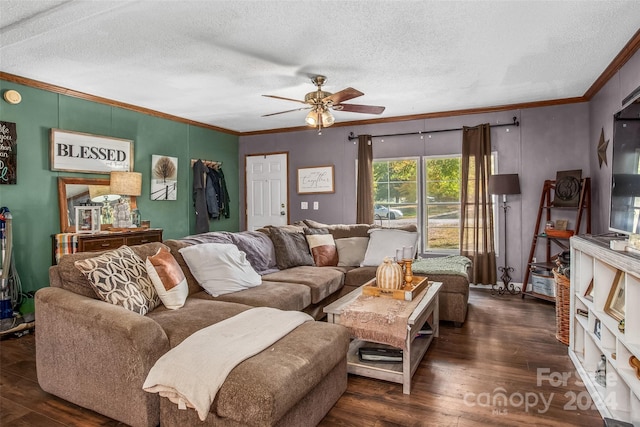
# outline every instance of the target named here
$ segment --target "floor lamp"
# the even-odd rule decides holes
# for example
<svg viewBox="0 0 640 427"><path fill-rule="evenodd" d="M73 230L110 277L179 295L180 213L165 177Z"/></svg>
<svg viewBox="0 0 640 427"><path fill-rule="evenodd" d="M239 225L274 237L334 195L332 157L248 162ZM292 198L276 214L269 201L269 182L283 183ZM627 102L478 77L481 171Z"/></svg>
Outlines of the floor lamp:
<svg viewBox="0 0 640 427"><path fill-rule="evenodd" d="M515 270L507 265L507 212L509 208L506 196L514 194L520 194L520 187L518 174L499 174L489 176L489 194L503 195L503 203L502 208L504 212L504 234L505 238L504 251L504 266L497 269L502 273L501 278L503 284L500 288L495 284L492 285L492 291L502 295L508 292L513 295L520 293L521 289L512 283L510 273Z"/></svg>

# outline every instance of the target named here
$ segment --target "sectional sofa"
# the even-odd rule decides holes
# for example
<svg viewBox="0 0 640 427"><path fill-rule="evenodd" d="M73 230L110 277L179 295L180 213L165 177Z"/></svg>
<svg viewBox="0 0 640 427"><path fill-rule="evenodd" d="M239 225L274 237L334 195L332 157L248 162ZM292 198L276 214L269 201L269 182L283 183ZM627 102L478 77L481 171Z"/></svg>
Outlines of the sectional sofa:
<svg viewBox="0 0 640 427"><path fill-rule="evenodd" d="M161 304L143 315L106 301L75 264L91 261L104 254L78 253L64 256L49 272L50 286L36 292L36 361L38 380L43 390L67 400L133 426L179 425L313 425L320 421L346 389L346 354L349 341L348 332L343 327L318 321L305 322L269 348L242 362L233 369L220 389L204 422L200 422L194 410L181 410L168 399L143 390L142 386L149 371L159 358L195 332L254 307L266 307L305 312L317 320L323 317L322 308L375 276L375 266L358 266L369 253L372 236L369 225L327 225L308 221L295 226L271 227L255 232L216 232L130 247L137 257L143 260L158 254L160 248L168 249L184 275L188 295L181 308L170 309ZM201 287L209 286L186 255L194 248L204 248L218 244L237 247L260 276L260 285L243 286L225 294ZM416 231L395 231L402 239ZM217 284L230 282L217 276Z"/></svg>

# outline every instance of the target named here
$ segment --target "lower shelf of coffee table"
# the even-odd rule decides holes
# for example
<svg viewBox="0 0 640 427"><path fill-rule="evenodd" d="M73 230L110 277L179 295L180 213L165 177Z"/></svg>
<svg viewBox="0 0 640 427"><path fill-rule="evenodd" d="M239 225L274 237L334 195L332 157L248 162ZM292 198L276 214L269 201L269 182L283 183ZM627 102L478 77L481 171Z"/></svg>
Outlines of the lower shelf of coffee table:
<svg viewBox="0 0 640 427"><path fill-rule="evenodd" d="M361 361L359 358L359 350L361 347L394 348L387 345L370 342L358 339L354 339L351 341L347 357L347 366L348 372L352 374L404 384L411 379L433 339L433 335L424 335L414 339L409 352L403 351L403 362L391 363L367 361Z"/></svg>

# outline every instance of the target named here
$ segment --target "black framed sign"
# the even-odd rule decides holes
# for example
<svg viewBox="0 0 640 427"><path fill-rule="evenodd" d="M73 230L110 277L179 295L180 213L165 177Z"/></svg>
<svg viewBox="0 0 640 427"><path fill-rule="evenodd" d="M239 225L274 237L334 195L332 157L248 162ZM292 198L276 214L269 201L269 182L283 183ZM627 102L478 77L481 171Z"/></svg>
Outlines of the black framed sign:
<svg viewBox="0 0 640 427"><path fill-rule="evenodd" d="M11 122L0 121L0 184L17 184L17 139L16 124Z"/></svg>

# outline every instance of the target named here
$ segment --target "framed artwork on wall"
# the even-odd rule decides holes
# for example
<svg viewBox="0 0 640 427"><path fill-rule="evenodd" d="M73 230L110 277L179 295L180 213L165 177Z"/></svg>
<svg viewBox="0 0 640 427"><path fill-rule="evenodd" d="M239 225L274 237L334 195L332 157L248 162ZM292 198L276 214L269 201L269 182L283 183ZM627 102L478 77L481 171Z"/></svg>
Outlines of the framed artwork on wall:
<svg viewBox="0 0 640 427"><path fill-rule="evenodd" d="M322 166L298 168L297 173L297 190L298 194L312 194L333 193L335 192L334 181L334 165Z"/></svg>
<svg viewBox="0 0 640 427"><path fill-rule="evenodd" d="M177 182L178 160L176 157L172 157L160 155L152 155L151 177L152 175L150 196L151 200L177 200Z"/></svg>
<svg viewBox="0 0 640 427"><path fill-rule="evenodd" d="M133 141L130 140L89 134L58 129L51 129L50 140L50 159L52 171L83 172L87 173L108 174L113 171L122 171L127 172L133 170Z"/></svg>

